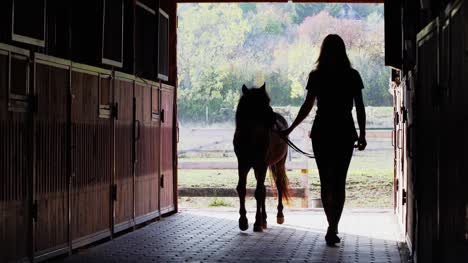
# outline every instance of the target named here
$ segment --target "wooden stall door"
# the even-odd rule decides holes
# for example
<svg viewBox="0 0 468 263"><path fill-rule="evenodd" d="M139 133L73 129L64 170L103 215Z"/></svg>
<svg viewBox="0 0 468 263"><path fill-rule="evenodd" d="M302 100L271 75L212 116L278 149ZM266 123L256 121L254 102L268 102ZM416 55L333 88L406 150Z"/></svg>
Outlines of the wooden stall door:
<svg viewBox="0 0 468 263"><path fill-rule="evenodd" d="M404 106L405 104L404 100L405 82L402 82L395 90L395 138L394 146L395 148L395 169L396 177L395 186L396 196L395 200L396 204L396 212L398 217L398 221L403 230L406 231L406 203L407 199L406 192L406 187L407 183L406 178L406 161L405 163L406 149L405 145L406 137L406 130Z"/></svg>
<svg viewBox="0 0 468 263"><path fill-rule="evenodd" d="M71 223L72 247L75 248L103 238L110 235L111 217L111 187L113 154L112 135L112 120L108 111L111 95L111 83L109 75L105 77L95 71L72 67L71 86L72 92L71 117L72 133L71 137L72 145L72 173L71 212L72 218Z"/></svg>
<svg viewBox="0 0 468 263"><path fill-rule="evenodd" d="M442 261L447 262L468 262L467 239L466 234L468 230L466 210L468 197L466 192L467 182L466 170L468 161L467 148L467 134L468 120L467 105L468 97L467 84L468 56L467 39L468 15L466 2L461 1L458 5L454 5L449 19L449 23L445 23L442 32L441 45L446 46L445 54L441 58L441 85L444 97L441 109L444 130L441 131L441 148L440 205L440 222L441 232L440 243L443 249Z"/></svg>
<svg viewBox="0 0 468 263"><path fill-rule="evenodd" d="M12 53L0 49L0 165L0 249L0 262L5 262L23 260L28 256L29 234L31 215L29 210L31 193L30 189L32 174L32 128L31 115L27 106L20 101L15 102L14 95L28 95L28 75L29 66L27 57L12 58ZM11 88L9 91L9 83L11 83Z"/></svg>
<svg viewBox="0 0 468 263"><path fill-rule="evenodd" d="M133 80L122 78L116 78L114 81L115 101L117 108L117 115L114 123L115 139L115 186L116 194L114 202L114 233L130 228L134 225L134 187L133 164L133 86Z"/></svg>
<svg viewBox="0 0 468 263"><path fill-rule="evenodd" d="M415 128L413 107L415 98L415 76L412 74L407 77L407 86L405 89L405 106L408 110L407 123L405 135L406 135L406 176L407 201L406 218L406 241L412 254L414 250L415 238L414 234L415 218L415 186L414 188L415 170L414 159L415 155L414 151L415 139Z"/></svg>
<svg viewBox="0 0 468 263"><path fill-rule="evenodd" d="M407 233L407 222L408 200L408 157L407 153L408 149L408 117L406 105L407 98L405 90L407 89L406 80L403 86L401 94L402 98L401 105L400 109L401 117L400 123L402 132L401 133L401 155L400 159L402 164L401 167L401 222L403 233Z"/></svg>
<svg viewBox="0 0 468 263"><path fill-rule="evenodd" d="M159 126L158 122L152 120L152 109L151 105L152 99L151 93L152 89L151 85L139 83L136 83L134 100L135 106L135 220L137 224L159 216L158 198L159 158Z"/></svg>
<svg viewBox="0 0 468 263"><path fill-rule="evenodd" d="M70 68L66 65L62 65L42 60L36 58L35 71L35 89L37 100L37 112L35 116L36 146L36 164L34 200L37 205L37 218L34 229L34 241L35 257L49 256L59 253L65 253L68 249L69 234L68 221L68 197L69 175L67 169L68 154L67 139L67 133L69 81Z"/></svg>
<svg viewBox="0 0 468 263"><path fill-rule="evenodd" d="M440 242L439 251L446 253L448 247L453 246L453 229L456 228L456 222L451 221L453 213L452 208L457 199L455 190L457 181L455 179L457 172L457 156L459 153L457 145L457 114L454 110L453 103L453 98L449 95L450 75L451 68L450 65L450 42L451 18L443 19L440 28L440 47L439 70L440 82L439 87L441 99L441 121L442 127L440 137L441 142L440 165L439 169L440 177L438 186L439 194L440 232L441 234L439 238ZM449 261L444 260L444 262L457 262L453 259ZM444 258L447 259L447 256L441 255L440 259Z"/></svg>
<svg viewBox="0 0 468 263"><path fill-rule="evenodd" d="M174 122L173 124L174 116L173 111L175 102L174 97L174 88L169 86L164 85L161 90L161 108L163 117L162 124L162 140L161 144L162 150L161 157L162 161L161 188L161 212L162 214L174 211L176 201L174 198L175 194L174 177L174 151L173 146Z"/></svg>
<svg viewBox="0 0 468 263"><path fill-rule="evenodd" d="M416 89L416 121L417 129L416 156L417 176L415 185L417 186L416 202L417 212L417 226L416 255L418 262L438 262L434 255L437 250L434 246L433 240L438 240L438 229L439 225L438 218L439 206L438 202L439 196L438 187L439 165L439 133L440 124L439 121L439 102L440 98L438 94L438 54L439 50L438 39L438 20L436 20L426 27L422 32L418 34L418 86Z"/></svg>

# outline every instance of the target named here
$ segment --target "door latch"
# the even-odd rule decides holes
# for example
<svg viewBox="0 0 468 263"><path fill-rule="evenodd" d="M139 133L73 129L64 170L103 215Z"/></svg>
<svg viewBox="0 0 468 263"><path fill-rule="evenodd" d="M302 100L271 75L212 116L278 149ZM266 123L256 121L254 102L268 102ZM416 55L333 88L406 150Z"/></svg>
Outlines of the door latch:
<svg viewBox="0 0 468 263"><path fill-rule="evenodd" d="M112 187L111 196L113 201L117 201L117 186L115 183Z"/></svg>
<svg viewBox="0 0 468 263"><path fill-rule="evenodd" d="M402 189L402 205L405 205L407 202L407 193L405 189Z"/></svg>
<svg viewBox="0 0 468 263"><path fill-rule="evenodd" d="M38 219L38 205L37 200L35 200L32 205L31 208L31 216L34 222L36 223Z"/></svg>

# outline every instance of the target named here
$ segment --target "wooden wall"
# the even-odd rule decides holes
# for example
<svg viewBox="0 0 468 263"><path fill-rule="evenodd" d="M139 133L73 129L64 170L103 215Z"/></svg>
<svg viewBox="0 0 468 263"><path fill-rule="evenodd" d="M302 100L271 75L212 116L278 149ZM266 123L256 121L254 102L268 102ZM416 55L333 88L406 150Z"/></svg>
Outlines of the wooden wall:
<svg viewBox="0 0 468 263"><path fill-rule="evenodd" d="M174 116L173 112L174 102L174 93L175 91L172 87L164 85L162 89L162 104L161 106L164 113L164 120L162 123L162 149L161 156L162 161L161 164L162 168L161 169L161 211L170 211L175 209L174 205L176 204L175 193L177 187L174 174L175 173L174 164L174 152L175 150L173 146L174 135L173 131L175 127L173 122Z"/></svg>
<svg viewBox="0 0 468 263"><path fill-rule="evenodd" d="M0 148L4 154L0 155L0 262L13 262L24 259L44 260L107 237L176 210L175 162L176 152L174 138L176 123L175 105L176 63L176 1L148 1L142 2L154 2L156 11L160 6L170 17L169 80L159 82L156 71L150 79L144 79L135 72L134 62L135 54L131 52L135 28L135 1L122 0L124 21L123 62L121 67L114 67L104 63L95 48L102 48L102 36L94 37L101 30L93 31L93 38L71 38L82 33L87 24L80 24L86 16L77 12L83 9L69 9L76 1L65 2L52 0L45 2L47 16L44 23L48 30L41 42L44 46L35 45L38 41L16 43L10 36L11 32L3 31L0 38L0 52ZM12 0L2 4L1 14L9 14ZM80 48L80 42L87 42L83 53L73 51ZM0 29L7 28L5 23L9 21L2 18ZM99 14L88 18L96 20ZM99 6L106 1L100 0Z"/></svg>
<svg viewBox="0 0 468 263"><path fill-rule="evenodd" d="M416 125L417 129L416 148L416 202L418 229L417 230L416 241L417 251L435 251L434 242L425 242L425 240L437 240L438 223L437 216L439 206L438 201L439 198L437 189L440 147L439 141L440 127L440 112L437 95L438 69L438 22L429 25L423 33L418 36L418 85L416 91ZM430 253L420 253L418 259L422 262L433 262L434 258Z"/></svg>
<svg viewBox="0 0 468 263"><path fill-rule="evenodd" d="M102 99L100 94L104 89L109 95L110 87L110 82L105 80L109 78L110 74L95 72L98 70L76 68L72 67L71 78L71 172L72 176L71 181L72 186L71 195L71 237L73 241L73 247L79 246L83 243L82 238L93 241L95 237L100 238L111 235L110 217L111 213L111 191L113 156L113 143L112 138L113 134L111 117L102 117L99 111Z"/></svg>
<svg viewBox="0 0 468 263"><path fill-rule="evenodd" d="M10 51L3 52L0 47L0 71L2 75L0 104L1 110L1 138L0 145L4 153L0 161L1 177L0 236L1 243L12 248L0 251L1 262L13 261L33 255L37 259L44 259L84 245L175 210L173 187L173 142L161 143L161 139L173 140L174 88L165 84L163 97L161 84L149 81L138 81L133 76L84 65L36 53L36 58L31 64L31 73L33 99L22 108L13 109L11 105L16 105L8 92L8 77L3 78L11 70L8 61ZM166 188L161 191L159 186L161 175L160 160L167 162L164 167ZM164 105L164 114L169 117L165 123L165 136L161 137L161 118L160 105ZM164 196L164 211L160 206L160 195Z"/></svg>
<svg viewBox="0 0 468 263"><path fill-rule="evenodd" d="M405 56L401 73L403 77L408 111L407 148L404 152L408 165L406 171L408 175L407 184L408 191L406 220L407 238L415 262L467 262L468 223L467 219L468 196L465 191L468 185L465 171L468 161L467 148L467 111L468 99L467 84L468 58L466 52L468 45L467 35L468 17L467 4L462 1L421 1L421 6L417 5L417 9L403 11L403 35L405 39L404 52ZM408 1L403 1L403 8L409 8Z"/></svg>
<svg viewBox="0 0 468 263"><path fill-rule="evenodd" d="M159 207L159 178L160 174L159 170L160 156L160 121L159 116L153 116L153 110L152 105L153 99L152 92L160 93L159 87L155 87L150 84L136 82L135 87L136 108L135 115L137 136L135 145L136 149L135 174L135 191L136 205L135 210L137 222L144 221L148 218L154 217L154 211L158 211ZM159 104L157 100L153 102Z"/></svg>
<svg viewBox="0 0 468 263"><path fill-rule="evenodd" d="M468 67L468 43L467 39L468 27L468 3L461 4L452 6L448 15L441 19L440 32L440 38L441 48L439 55L439 84L441 121L439 179L439 211L440 215L439 230L439 240L441 248L440 257L442 261L453 262L459 260L468 261L468 222L467 218L468 198L466 191L468 184L466 173L468 158L467 152L468 148L467 139L468 115L467 111L468 99L468 79L467 75Z"/></svg>
<svg viewBox="0 0 468 263"><path fill-rule="evenodd" d="M6 262L25 258L29 249L28 244L32 217L30 211L32 188L32 178L33 164L32 129L33 125L30 116L30 110L26 101L21 100L20 95L26 95L29 85L23 73L29 70L29 65L23 63L15 66L18 68L17 74L9 74L12 61L15 60L12 52L0 49L0 105L1 109L0 114L0 156L0 243L2 247L0 251L0 262ZM11 89L10 83L18 83L17 89ZM29 59L29 53L25 51L20 55Z"/></svg>
<svg viewBox="0 0 468 263"><path fill-rule="evenodd" d="M70 154L67 150L68 98L68 90L70 78L70 69L69 65L51 64L46 64L40 59L35 60L34 87L37 98L37 111L34 117L35 130L36 134L35 141L36 167L34 178L35 183L34 192L34 200L37 205L37 219L35 223L34 235L35 239L34 252L38 256L48 253L50 249L59 250L68 248L68 213L69 209L68 196L69 179L67 166L67 162Z"/></svg>
<svg viewBox="0 0 468 263"><path fill-rule="evenodd" d="M115 171L114 184L118 190L115 197L114 208L114 231L118 231L126 229L134 225L134 166L133 154L134 148L134 112L133 107L134 101L133 96L133 80L124 76L116 76L114 80L114 97L115 103L119 105L118 116L115 120L114 124L115 156L115 162L114 167Z"/></svg>

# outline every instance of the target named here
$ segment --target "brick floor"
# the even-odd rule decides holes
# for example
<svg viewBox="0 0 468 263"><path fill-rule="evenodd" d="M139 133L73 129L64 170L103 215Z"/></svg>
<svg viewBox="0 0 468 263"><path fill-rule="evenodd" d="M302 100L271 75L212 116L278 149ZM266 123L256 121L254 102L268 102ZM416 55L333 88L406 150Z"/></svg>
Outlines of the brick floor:
<svg viewBox="0 0 468 263"><path fill-rule="evenodd" d="M238 228L237 222L238 214L233 211L214 211L190 210L169 217L100 245L84 250L64 260L66 262L344 262L384 262L388 263L401 262L397 243L401 238L393 215L389 212L364 211L344 212L340 233L343 242L337 247L327 247L323 239L326 227L323 211L286 211L286 223L280 227L273 222L274 214L269 215L269 227L264 233L253 233L252 228L254 214L248 214L250 227L247 231L241 232Z"/></svg>

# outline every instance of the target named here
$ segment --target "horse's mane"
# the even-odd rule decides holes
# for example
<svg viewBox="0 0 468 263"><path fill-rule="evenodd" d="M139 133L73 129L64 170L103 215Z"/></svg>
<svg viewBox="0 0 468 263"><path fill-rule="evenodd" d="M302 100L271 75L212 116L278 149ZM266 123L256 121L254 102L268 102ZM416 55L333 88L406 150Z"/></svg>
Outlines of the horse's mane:
<svg viewBox="0 0 468 263"><path fill-rule="evenodd" d="M236 128L243 127L255 124L256 125L265 125L270 128L275 122L275 114L270 104L270 99L267 93L264 88L254 88L248 89L244 86L242 95L240 99L237 107L235 119L236 119Z"/></svg>

